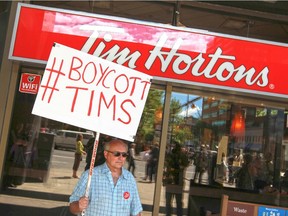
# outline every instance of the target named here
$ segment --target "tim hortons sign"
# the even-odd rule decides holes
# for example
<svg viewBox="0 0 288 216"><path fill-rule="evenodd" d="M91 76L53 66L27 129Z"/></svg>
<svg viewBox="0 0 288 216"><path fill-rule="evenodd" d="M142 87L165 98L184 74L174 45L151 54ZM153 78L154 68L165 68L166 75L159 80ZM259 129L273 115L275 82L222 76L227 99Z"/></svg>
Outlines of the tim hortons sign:
<svg viewBox="0 0 288 216"><path fill-rule="evenodd" d="M160 25L113 17L104 16L80 12L64 10L19 3L10 53L10 59L41 63L45 64L48 59L50 51L54 43L59 43L130 68L153 76L154 80L164 80L213 88L223 89L288 98L288 90L287 86L288 80L288 45L213 33L186 28L175 27L167 25Z"/></svg>

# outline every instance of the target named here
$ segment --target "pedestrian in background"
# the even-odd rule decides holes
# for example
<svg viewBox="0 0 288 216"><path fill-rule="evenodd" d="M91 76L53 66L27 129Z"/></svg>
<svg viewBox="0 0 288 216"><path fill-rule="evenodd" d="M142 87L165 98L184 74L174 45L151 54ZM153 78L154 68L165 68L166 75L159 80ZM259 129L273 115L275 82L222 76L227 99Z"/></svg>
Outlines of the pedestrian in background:
<svg viewBox="0 0 288 216"><path fill-rule="evenodd" d="M74 178L78 178L77 173L80 163L82 160L82 156L87 154L86 153L84 150L84 146L82 142L83 138L83 135L82 134L78 134L76 140L76 148L74 157L73 172L72 177Z"/></svg>
<svg viewBox="0 0 288 216"><path fill-rule="evenodd" d="M150 171L148 175L149 181L150 182L154 181L153 180L153 175L155 180L156 179L158 163L159 155L159 144L157 141L152 147L150 154L151 157L150 162Z"/></svg>
<svg viewBox="0 0 288 216"><path fill-rule="evenodd" d="M193 162L195 166L195 172L193 180L194 180L194 183L197 183L197 179L199 184L202 183L204 173L207 171L208 165L208 154L205 145L201 145L200 152L198 152L195 154L195 158L194 158Z"/></svg>
<svg viewBox="0 0 288 216"><path fill-rule="evenodd" d="M172 214L172 202L175 197L176 203L177 211L177 216L182 216L183 214L183 204L182 199L183 197L184 179L186 169L189 165L189 160L187 152L183 149L182 149L180 144L176 143L174 149L173 147L172 151L167 154L165 160L163 178L163 186L167 187L166 188L165 190L166 206L166 216L171 216Z"/></svg>
<svg viewBox="0 0 288 216"><path fill-rule="evenodd" d="M142 153L142 160L146 161L145 168L145 176L141 178L146 181L148 177L149 174L150 176L151 164L151 152L152 146L147 147L149 146L147 146Z"/></svg>
<svg viewBox="0 0 288 216"><path fill-rule="evenodd" d="M136 169L135 160L135 149L136 145L135 143L131 143L131 145L129 149L128 169L133 175L135 177L136 177L135 174L135 167Z"/></svg>
<svg viewBox="0 0 288 216"><path fill-rule="evenodd" d="M243 164L241 168L235 172L234 176L236 180L236 188L248 190L254 190L254 181L257 174L255 167L253 163L253 158L251 154L248 153L243 156Z"/></svg>
<svg viewBox="0 0 288 216"><path fill-rule="evenodd" d="M234 182L234 170L233 165L234 159L233 157L229 157L228 160L228 182L231 186Z"/></svg>
<svg viewBox="0 0 288 216"><path fill-rule="evenodd" d="M25 156L28 139L28 135L25 132L24 128L24 124L21 122L16 124L15 128L12 129L10 138L11 148L8 155L8 173L7 177L4 178L4 182L5 186L11 187L15 187L24 183L25 179L26 169ZM20 174L19 172L18 170L20 170Z"/></svg>

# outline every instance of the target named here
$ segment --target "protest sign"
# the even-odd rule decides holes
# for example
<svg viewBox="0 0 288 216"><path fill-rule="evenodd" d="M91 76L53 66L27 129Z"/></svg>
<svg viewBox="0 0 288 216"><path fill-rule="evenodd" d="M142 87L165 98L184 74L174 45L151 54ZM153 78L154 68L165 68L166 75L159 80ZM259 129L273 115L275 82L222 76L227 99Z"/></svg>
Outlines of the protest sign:
<svg viewBox="0 0 288 216"><path fill-rule="evenodd" d="M33 114L90 130L102 133L130 141L134 140L151 83L151 76L131 69L123 66L59 44L54 44L51 51L41 83L32 112Z"/></svg>

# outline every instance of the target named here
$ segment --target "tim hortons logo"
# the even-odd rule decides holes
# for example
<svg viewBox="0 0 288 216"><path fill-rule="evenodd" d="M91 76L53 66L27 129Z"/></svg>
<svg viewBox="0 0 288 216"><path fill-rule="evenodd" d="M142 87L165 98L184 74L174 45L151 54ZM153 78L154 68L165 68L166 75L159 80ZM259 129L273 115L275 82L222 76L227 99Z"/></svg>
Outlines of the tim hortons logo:
<svg viewBox="0 0 288 216"><path fill-rule="evenodd" d="M223 50L219 47L216 48L214 53L206 54L199 52L196 56L192 57L190 54L182 53L179 49L183 41L182 37L177 39L170 49L167 49L167 43L168 37L166 33L162 34L154 47L147 53L142 53L140 49L132 52L127 45L123 50L118 44L109 47L109 43L114 39L111 33L105 29L105 33L102 40L101 40L92 54L99 57L115 62L122 65L126 63L131 69L135 69L139 64L144 66L147 71L150 70L155 62L160 62L158 70L165 74L170 66L175 75L183 75L189 73L192 75L191 79L194 77L199 77L203 76L207 79L215 79L221 82L224 82L230 80L236 82L244 81L249 86L256 85L260 87L264 87L268 85L269 81L268 78L269 70L267 66L258 72L254 67L247 68L243 63L235 67L236 56L223 54ZM81 51L90 52L93 45L95 46L96 41L99 37L100 33L99 27L95 27L93 32L82 47ZM121 32L122 29L110 27L110 32Z"/></svg>

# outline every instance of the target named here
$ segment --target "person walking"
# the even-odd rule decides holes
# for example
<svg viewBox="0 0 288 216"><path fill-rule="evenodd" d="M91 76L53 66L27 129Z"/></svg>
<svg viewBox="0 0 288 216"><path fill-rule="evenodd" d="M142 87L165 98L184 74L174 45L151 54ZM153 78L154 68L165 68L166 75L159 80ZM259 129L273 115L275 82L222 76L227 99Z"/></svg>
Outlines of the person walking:
<svg viewBox="0 0 288 216"><path fill-rule="evenodd" d="M152 146L148 146L150 147L147 147L147 150L145 147L145 151L144 151L142 156L142 160L146 161L145 168L145 175L146 176L142 177L142 180L146 181L148 177L149 175L150 177L151 167L151 152Z"/></svg>
<svg viewBox="0 0 288 216"><path fill-rule="evenodd" d="M150 153L151 157L150 162L150 170L148 174L149 182L151 183L153 180L153 175L155 180L156 179L158 163L159 153L159 146L158 142L154 144L152 148Z"/></svg>
<svg viewBox="0 0 288 216"><path fill-rule="evenodd" d="M236 188L248 190L254 190L254 179L256 175L257 172L253 163L253 158L251 154L248 153L243 156L243 164L241 168L235 172L234 176L236 180Z"/></svg>
<svg viewBox="0 0 288 216"><path fill-rule="evenodd" d="M28 135L25 132L24 128L24 124L22 122L17 124L16 123L16 127L12 129L10 138L11 148L8 155L8 166L7 168L8 172L8 176L4 178L4 185L8 187L17 187L18 185L22 185L25 181L26 169L25 156L28 139Z"/></svg>
<svg viewBox="0 0 288 216"><path fill-rule="evenodd" d="M123 167L126 161L126 157L128 156L128 145L122 141L117 139L114 139L104 145L104 154L106 161L104 164L94 167L87 198L85 193L88 180L89 170L85 171L81 176L69 199L69 209L72 214L79 214L85 209L85 216L108 216L115 215L140 216L143 210L138 191L135 179L129 171Z"/></svg>
<svg viewBox="0 0 288 216"><path fill-rule="evenodd" d="M77 173L80 163L82 160L82 156L87 154L86 153L84 150L84 146L82 142L83 138L83 135L82 134L78 134L76 140L76 148L74 157L73 172L72 177L74 178L78 178Z"/></svg>
<svg viewBox="0 0 288 216"><path fill-rule="evenodd" d="M134 177L136 177L135 174L135 167L136 169L135 162L135 148L136 144L134 143L132 143L130 148L129 149L129 155L128 166L128 170L132 173Z"/></svg>
<svg viewBox="0 0 288 216"><path fill-rule="evenodd" d="M175 196L177 211L177 216L182 216L183 214L183 204L182 199L183 197L184 179L186 169L189 165L189 160L187 152L180 147L182 146L178 143L176 143L175 146L170 153L168 153L165 159L165 164L163 176L163 184L166 188L165 192L166 204L166 216L171 216L172 214L172 201Z"/></svg>
<svg viewBox="0 0 288 216"><path fill-rule="evenodd" d="M195 155L194 161L193 162L195 166L195 172L193 180L194 178L194 183L197 183L197 178L199 184L203 183L203 176L206 171L208 167L208 155L206 150L206 146L205 145L201 145L200 152L197 152Z"/></svg>

